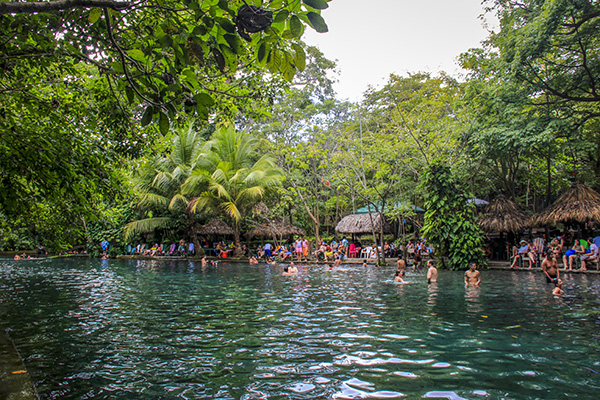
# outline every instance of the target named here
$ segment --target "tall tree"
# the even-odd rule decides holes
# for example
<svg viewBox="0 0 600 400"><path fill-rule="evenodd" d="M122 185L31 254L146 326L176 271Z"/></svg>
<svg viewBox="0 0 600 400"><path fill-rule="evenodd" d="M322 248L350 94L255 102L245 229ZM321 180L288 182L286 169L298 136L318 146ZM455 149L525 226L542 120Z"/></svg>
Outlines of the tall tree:
<svg viewBox="0 0 600 400"><path fill-rule="evenodd" d="M212 212L225 216L233 222L234 226L235 244L240 249L240 230L243 219L248 216L252 209L267 196L270 190L280 185L283 177L281 171L267 154L257 158L257 151L260 144L259 140L247 133L236 131L232 125L227 125L219 128L214 134L212 139L204 145L203 152L198 156L196 167L183 186L183 193L193 198L190 208L191 213Z"/></svg>
<svg viewBox="0 0 600 400"><path fill-rule="evenodd" d="M187 127L176 130L171 145L166 151L166 156L157 156L142 166L136 173L133 178L138 199L138 207L147 217L127 224L124 232L126 241L141 233L148 233L160 229L173 228L180 224L184 227L183 231L190 235L199 253L201 249L197 233L200 221L197 215L193 212L190 204L193 199L184 193L184 185L197 166L205 142L204 137L204 132L195 129L190 123Z"/></svg>

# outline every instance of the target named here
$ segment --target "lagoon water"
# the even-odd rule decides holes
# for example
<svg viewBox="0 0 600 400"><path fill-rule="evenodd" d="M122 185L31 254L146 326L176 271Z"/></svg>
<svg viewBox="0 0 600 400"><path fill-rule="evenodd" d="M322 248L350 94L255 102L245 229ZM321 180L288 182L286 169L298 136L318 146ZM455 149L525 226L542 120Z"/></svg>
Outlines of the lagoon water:
<svg viewBox="0 0 600 400"><path fill-rule="evenodd" d="M540 272L483 271L482 288L465 290L462 272L440 272L439 284L428 286L423 272L409 272L406 278L414 284L394 284L392 268L345 266L332 270L322 266L301 266L298 276L282 277L282 265L255 265L227 263L202 269L198 263L186 261L129 261L78 259L0 261L0 329L8 329L42 399L389 399L400 398L489 399L596 399L600 397L600 276L565 276L566 295L555 298Z"/></svg>

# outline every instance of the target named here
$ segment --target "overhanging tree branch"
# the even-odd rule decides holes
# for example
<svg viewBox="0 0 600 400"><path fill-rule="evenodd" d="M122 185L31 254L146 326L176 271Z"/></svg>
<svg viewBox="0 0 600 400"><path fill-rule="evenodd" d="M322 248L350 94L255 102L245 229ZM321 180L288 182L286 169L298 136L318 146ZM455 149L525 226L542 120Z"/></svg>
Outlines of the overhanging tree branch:
<svg viewBox="0 0 600 400"><path fill-rule="evenodd" d="M76 8L92 8L96 7L101 8L108 8L119 11L130 8L135 3L128 1L104 0L52 0L54 1L43 2L21 2L19 1L15 2L11 1L7 2L4 1L0 2L0 15L5 14L23 14L40 13L66 10Z"/></svg>

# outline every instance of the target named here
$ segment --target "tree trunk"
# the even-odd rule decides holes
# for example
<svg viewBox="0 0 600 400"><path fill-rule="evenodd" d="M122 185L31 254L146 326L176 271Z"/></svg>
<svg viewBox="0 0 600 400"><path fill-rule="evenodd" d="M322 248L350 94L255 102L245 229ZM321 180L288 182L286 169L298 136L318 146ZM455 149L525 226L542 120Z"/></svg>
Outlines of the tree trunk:
<svg viewBox="0 0 600 400"><path fill-rule="evenodd" d="M241 255L241 251L240 230L240 226L239 222L235 221L234 232L234 243L235 247L234 251L234 255L237 256Z"/></svg>
<svg viewBox="0 0 600 400"><path fill-rule="evenodd" d="M546 199L546 203L545 201L544 207L548 207L551 203L552 191L551 167L551 151L552 150L548 149L547 162L547 180Z"/></svg>

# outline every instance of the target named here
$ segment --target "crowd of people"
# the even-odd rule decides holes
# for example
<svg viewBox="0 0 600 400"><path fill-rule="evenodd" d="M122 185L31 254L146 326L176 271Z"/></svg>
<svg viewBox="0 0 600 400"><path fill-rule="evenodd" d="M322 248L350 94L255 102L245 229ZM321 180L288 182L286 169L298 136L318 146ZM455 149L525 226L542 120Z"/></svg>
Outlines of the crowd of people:
<svg viewBox="0 0 600 400"><path fill-rule="evenodd" d="M580 265L579 270L586 271L590 263L598 263L600 237L592 238L591 237L586 240L580 239L575 239L571 247L565 246L565 237L560 236L553 238L548 244L544 239L532 240L521 240L518 246L513 246L511 258L512 262L510 268L518 268L520 263L523 267L527 263L530 269L541 265L542 261L547 255L552 254L558 260L562 260L563 270L573 271L578 264Z"/></svg>

